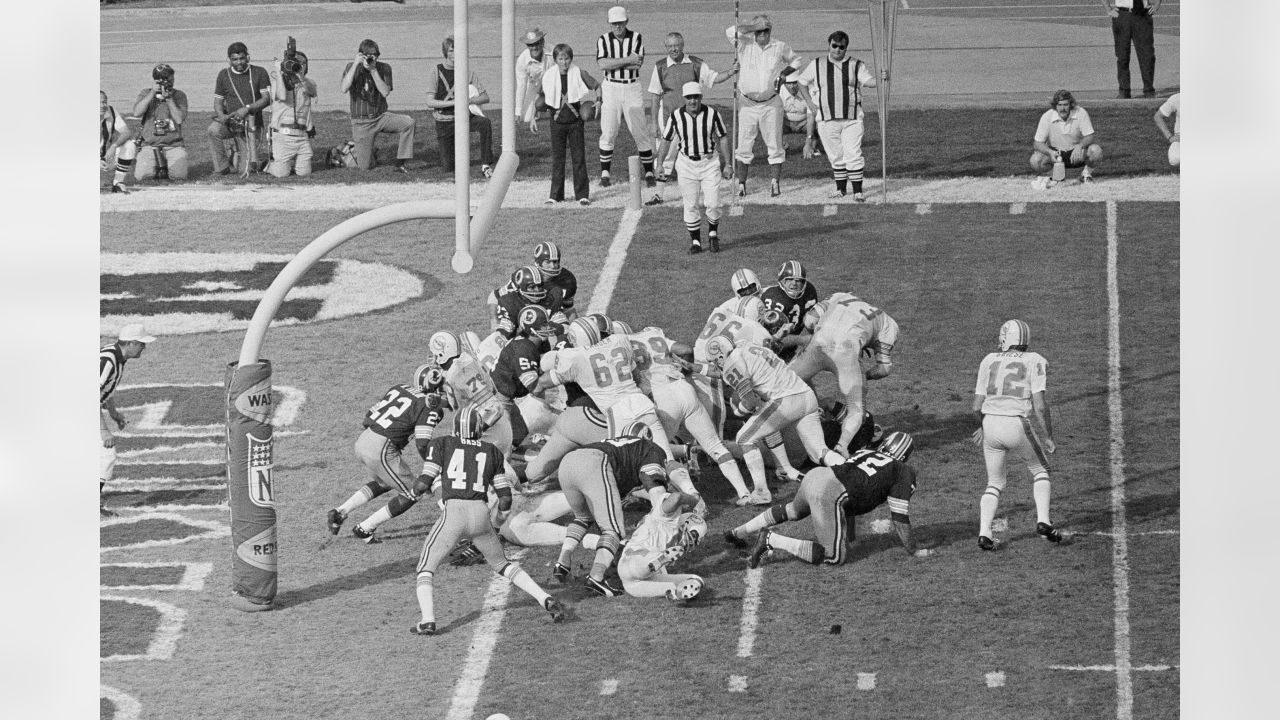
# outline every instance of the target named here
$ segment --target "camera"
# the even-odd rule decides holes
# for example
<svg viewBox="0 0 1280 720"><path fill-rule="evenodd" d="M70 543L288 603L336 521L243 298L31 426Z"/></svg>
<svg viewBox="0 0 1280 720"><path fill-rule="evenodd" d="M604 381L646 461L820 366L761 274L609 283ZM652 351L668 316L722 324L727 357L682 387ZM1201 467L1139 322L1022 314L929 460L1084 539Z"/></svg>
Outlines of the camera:
<svg viewBox="0 0 1280 720"><path fill-rule="evenodd" d="M282 80L286 90L292 90L300 81L300 75L303 71L303 62L297 58L296 42L294 37L289 36L280 66Z"/></svg>

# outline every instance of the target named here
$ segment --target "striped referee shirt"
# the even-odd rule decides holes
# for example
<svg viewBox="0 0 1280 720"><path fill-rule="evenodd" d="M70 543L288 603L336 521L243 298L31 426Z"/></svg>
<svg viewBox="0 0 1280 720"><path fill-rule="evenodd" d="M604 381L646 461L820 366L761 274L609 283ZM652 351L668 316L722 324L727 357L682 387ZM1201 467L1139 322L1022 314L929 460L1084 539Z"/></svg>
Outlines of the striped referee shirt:
<svg viewBox="0 0 1280 720"><path fill-rule="evenodd" d="M818 91L810 95L818 105L818 120L855 120L863 117L861 102L861 84L873 79L864 62L847 57L838 63L831 61L829 57L821 57L816 59L799 74L798 81Z"/></svg>
<svg viewBox="0 0 1280 720"><path fill-rule="evenodd" d="M663 139L669 141L679 137L682 154L695 161L711 157L716 149L716 142L727 133L719 113L708 105L702 105L697 113L692 114L683 106L673 111L669 117L663 135Z"/></svg>
<svg viewBox="0 0 1280 720"><path fill-rule="evenodd" d="M100 372L100 403L106 402L113 392L120 381L126 360L118 342L100 348L99 368Z"/></svg>
<svg viewBox="0 0 1280 720"><path fill-rule="evenodd" d="M621 39L611 32L601 35L597 41L597 60L608 59L623 59L634 53L643 58L644 53L643 42L641 34L628 28ZM621 83L632 83L639 80L640 72L638 68L631 66L602 71L606 80Z"/></svg>

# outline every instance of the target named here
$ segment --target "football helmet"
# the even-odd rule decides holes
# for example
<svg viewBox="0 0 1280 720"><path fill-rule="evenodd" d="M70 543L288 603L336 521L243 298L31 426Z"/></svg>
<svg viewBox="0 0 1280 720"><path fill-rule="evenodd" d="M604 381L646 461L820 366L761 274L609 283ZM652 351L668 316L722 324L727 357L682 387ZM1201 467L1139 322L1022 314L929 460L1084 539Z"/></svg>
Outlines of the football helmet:
<svg viewBox="0 0 1280 720"><path fill-rule="evenodd" d="M610 334L630 334L634 332L630 325L624 321L616 320L612 320L610 324Z"/></svg>
<svg viewBox="0 0 1280 720"><path fill-rule="evenodd" d="M998 342L999 350L1003 352L1016 347L1024 349L1029 345L1030 335L1029 326L1021 320L1013 319L1005 322L1000 328Z"/></svg>
<svg viewBox="0 0 1280 720"><path fill-rule="evenodd" d="M723 334L719 334L708 339L705 348L705 354L709 363L713 364L717 367L721 367L727 357L732 351L734 346L730 337Z"/></svg>
<svg viewBox="0 0 1280 720"><path fill-rule="evenodd" d="M592 313L585 316L583 316L593 323L600 334L601 338L607 337L612 331L612 320L602 313Z"/></svg>
<svg viewBox="0 0 1280 720"><path fill-rule="evenodd" d="M535 266L548 276L557 276L561 270L561 254L557 245L550 241L541 241L535 248L533 256Z"/></svg>
<svg viewBox="0 0 1280 720"><path fill-rule="evenodd" d="M544 338L549 337L555 332L555 326L551 321L549 312L541 305L531 304L523 307L520 311L517 318L520 333L527 336Z"/></svg>
<svg viewBox="0 0 1280 720"><path fill-rule="evenodd" d="M881 452L890 455L903 462L907 461L913 450L913 439L911 435L901 431L893 431L884 436L877 448Z"/></svg>
<svg viewBox="0 0 1280 720"><path fill-rule="evenodd" d="M759 321L762 326L768 331L770 335L776 339L788 329L789 322L784 314L777 310L772 308L765 311L761 316Z"/></svg>
<svg viewBox="0 0 1280 720"><path fill-rule="evenodd" d="M568 335L571 345L580 348L585 348L600 342L603 338L598 325L589 317L581 317L573 320L568 327Z"/></svg>
<svg viewBox="0 0 1280 720"><path fill-rule="evenodd" d="M701 539L706 537L708 532L708 525L703 516L695 512L687 512L680 515L677 522L677 531L679 539L679 544L687 550L698 545Z"/></svg>
<svg viewBox="0 0 1280 720"><path fill-rule="evenodd" d="M649 440L653 440L653 433L651 428L646 423L636 420L629 423L622 429L621 436L628 437L634 437Z"/></svg>
<svg viewBox="0 0 1280 720"><path fill-rule="evenodd" d="M735 271L731 278L731 287L736 295L741 296L756 295L759 291L759 281L757 275L751 270L746 268L742 268Z"/></svg>
<svg viewBox="0 0 1280 720"><path fill-rule="evenodd" d="M479 439L486 428L482 415L474 404L468 403L458 410L455 416L455 431L457 436L462 439L471 440Z"/></svg>
<svg viewBox="0 0 1280 720"><path fill-rule="evenodd" d="M800 298L803 293L808 282L806 269L798 260L787 260L781 267L778 273L778 282L780 287L789 298L796 299Z"/></svg>
<svg viewBox="0 0 1280 720"><path fill-rule="evenodd" d="M461 342L455 334L447 331L439 331L432 335L428 343L428 347L437 365L442 368L446 368L450 362L461 355Z"/></svg>
<svg viewBox="0 0 1280 720"><path fill-rule="evenodd" d="M510 283L528 303L536 303L542 300L547 294L544 284L544 274L539 268L532 266L523 266L515 271L511 276Z"/></svg>
<svg viewBox="0 0 1280 720"><path fill-rule="evenodd" d="M420 366L415 370L413 378L413 385L426 392L430 392L438 390L443 384L445 378L443 372L433 363L427 363Z"/></svg>

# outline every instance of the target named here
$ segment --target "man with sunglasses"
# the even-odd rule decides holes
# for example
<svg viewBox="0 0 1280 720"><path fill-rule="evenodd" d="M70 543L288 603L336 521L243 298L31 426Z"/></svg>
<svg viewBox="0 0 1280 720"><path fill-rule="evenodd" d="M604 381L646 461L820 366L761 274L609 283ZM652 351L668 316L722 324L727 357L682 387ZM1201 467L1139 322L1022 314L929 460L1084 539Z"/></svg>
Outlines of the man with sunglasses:
<svg viewBox="0 0 1280 720"><path fill-rule="evenodd" d="M808 116L803 157L810 160L814 155L815 122L832 169L835 189L830 197L845 197L850 181L855 202L865 202L863 187L865 161L862 154L862 143L864 131L864 114L862 106L862 87L874 87L878 84L863 61L846 56L850 36L838 29L828 37L829 56L814 59L798 74L799 92L814 112Z"/></svg>
<svg viewBox="0 0 1280 720"><path fill-rule="evenodd" d="M399 136L394 170L408 174L407 160L412 158L416 122L412 116L388 112L387 96L392 92L393 86L391 65L379 61L380 50L376 42L370 39L364 39L354 59L345 67L339 91L350 96L350 113L356 165L363 170L374 168L374 143L378 133L395 133Z"/></svg>
<svg viewBox="0 0 1280 720"><path fill-rule="evenodd" d="M729 41L735 44L740 72L738 84L738 116L737 147L734 154L736 183L738 196L745 196L748 167L753 158L753 145L757 135L762 136L768 151L768 162L771 174L770 194L775 197L780 195L781 165L786 158L782 140L783 112L779 89L785 78L802 68L802 59L785 43L771 37L772 22L766 15L756 15L751 23L729 27L726 32Z"/></svg>

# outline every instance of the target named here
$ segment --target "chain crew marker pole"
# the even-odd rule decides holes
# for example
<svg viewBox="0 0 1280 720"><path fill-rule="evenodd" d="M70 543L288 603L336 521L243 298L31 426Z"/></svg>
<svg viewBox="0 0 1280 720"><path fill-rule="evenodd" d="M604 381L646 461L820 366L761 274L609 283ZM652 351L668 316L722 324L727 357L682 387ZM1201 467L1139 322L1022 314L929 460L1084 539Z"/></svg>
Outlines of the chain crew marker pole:
<svg viewBox="0 0 1280 720"><path fill-rule="evenodd" d="M887 121L892 74L891 69L896 31L896 17L898 6L898 0L869 0L869 15L873 62L877 77L877 101L881 138L882 201L887 203Z"/></svg>

